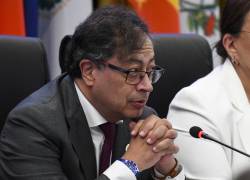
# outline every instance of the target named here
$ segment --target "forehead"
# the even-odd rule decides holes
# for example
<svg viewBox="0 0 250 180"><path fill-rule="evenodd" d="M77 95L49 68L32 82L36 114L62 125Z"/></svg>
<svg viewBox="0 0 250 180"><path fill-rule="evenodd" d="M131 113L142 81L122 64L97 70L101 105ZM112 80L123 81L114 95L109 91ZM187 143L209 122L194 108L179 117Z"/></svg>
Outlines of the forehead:
<svg viewBox="0 0 250 180"><path fill-rule="evenodd" d="M153 62L154 62L154 50L152 41L148 36L145 40L143 45L141 49L135 51L126 58L125 63L136 63L147 64Z"/></svg>

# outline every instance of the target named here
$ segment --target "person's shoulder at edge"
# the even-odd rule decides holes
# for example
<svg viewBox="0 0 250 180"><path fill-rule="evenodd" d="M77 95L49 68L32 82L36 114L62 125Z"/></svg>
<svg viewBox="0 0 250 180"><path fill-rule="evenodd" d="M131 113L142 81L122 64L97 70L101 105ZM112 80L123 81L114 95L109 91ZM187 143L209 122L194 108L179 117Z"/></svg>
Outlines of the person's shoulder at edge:
<svg viewBox="0 0 250 180"><path fill-rule="evenodd" d="M221 82L222 74L221 76L222 68L224 66L221 65L219 66L218 66L211 72L207 75L195 81L195 82L188 86L181 89L175 96L170 105L170 106L174 104L176 103L174 102L179 102L179 100L184 101L186 100L192 102L196 101L196 100L201 98L206 100L207 104L209 102L213 103L214 98L216 98L218 93L220 94L221 92Z"/></svg>
<svg viewBox="0 0 250 180"><path fill-rule="evenodd" d="M58 121L63 118L64 118L62 113L63 109L62 105L58 103L58 99L61 99L57 96L60 96L58 89L58 83L60 80L62 76L60 76L54 80L51 81L24 99L13 108L8 115L4 126L8 125L9 124L16 124L16 123L30 126L35 127L41 127L45 129L50 127L49 124L54 123L59 124L55 121ZM50 121L53 120L53 122ZM56 127L58 126L53 126Z"/></svg>
<svg viewBox="0 0 250 180"><path fill-rule="evenodd" d="M35 106L41 106L50 103L54 97L58 95L58 83L63 76L61 75L55 79L49 82L40 88L29 95L20 102L10 111L9 116L12 114L17 112L24 108L31 108ZM50 107L49 105L48 107Z"/></svg>

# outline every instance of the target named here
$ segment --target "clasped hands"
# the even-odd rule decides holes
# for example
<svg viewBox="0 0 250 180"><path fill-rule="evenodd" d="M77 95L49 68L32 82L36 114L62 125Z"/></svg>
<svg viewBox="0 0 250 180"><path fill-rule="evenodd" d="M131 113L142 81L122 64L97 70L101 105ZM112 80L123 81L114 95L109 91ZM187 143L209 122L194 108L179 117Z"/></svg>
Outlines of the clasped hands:
<svg viewBox="0 0 250 180"><path fill-rule="evenodd" d="M151 115L144 120L141 120L137 122L131 122L130 125L131 134L132 138L131 139L130 144L126 152L123 156L123 158L131 160L135 162L140 170L141 171L150 168L154 166L157 170L163 174L167 174L175 165L175 162L173 154L177 153L179 149L174 143L174 140L177 136L177 131L173 130L171 125L166 119L162 119L154 115Z"/></svg>

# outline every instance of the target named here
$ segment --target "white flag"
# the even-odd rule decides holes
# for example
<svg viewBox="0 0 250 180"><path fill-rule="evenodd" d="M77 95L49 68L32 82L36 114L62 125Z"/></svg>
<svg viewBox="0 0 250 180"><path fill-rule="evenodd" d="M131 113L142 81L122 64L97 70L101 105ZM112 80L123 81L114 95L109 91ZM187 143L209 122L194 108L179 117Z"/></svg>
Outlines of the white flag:
<svg viewBox="0 0 250 180"><path fill-rule="evenodd" d="M84 21L88 17L92 11L93 7L92 6L92 0L64 0L58 1L51 1L55 3L54 4L49 1L51 3L45 4L40 5L39 18L39 36L42 40L45 46L47 54L48 64L50 76L51 79L55 78L61 71L59 65L59 58L58 60L60 42L63 37L68 34L73 34L74 31L77 25Z"/></svg>

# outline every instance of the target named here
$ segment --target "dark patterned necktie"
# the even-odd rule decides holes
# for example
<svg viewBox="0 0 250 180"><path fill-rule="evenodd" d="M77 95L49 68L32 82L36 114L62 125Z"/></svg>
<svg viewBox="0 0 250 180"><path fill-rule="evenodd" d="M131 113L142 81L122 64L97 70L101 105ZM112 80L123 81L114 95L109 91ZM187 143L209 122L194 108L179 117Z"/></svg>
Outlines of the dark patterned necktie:
<svg viewBox="0 0 250 180"><path fill-rule="evenodd" d="M110 163L112 149L115 137L115 124L113 123L108 122L99 126L103 132L105 137L104 143L103 145L101 154L100 159L99 174L101 174L109 167Z"/></svg>

